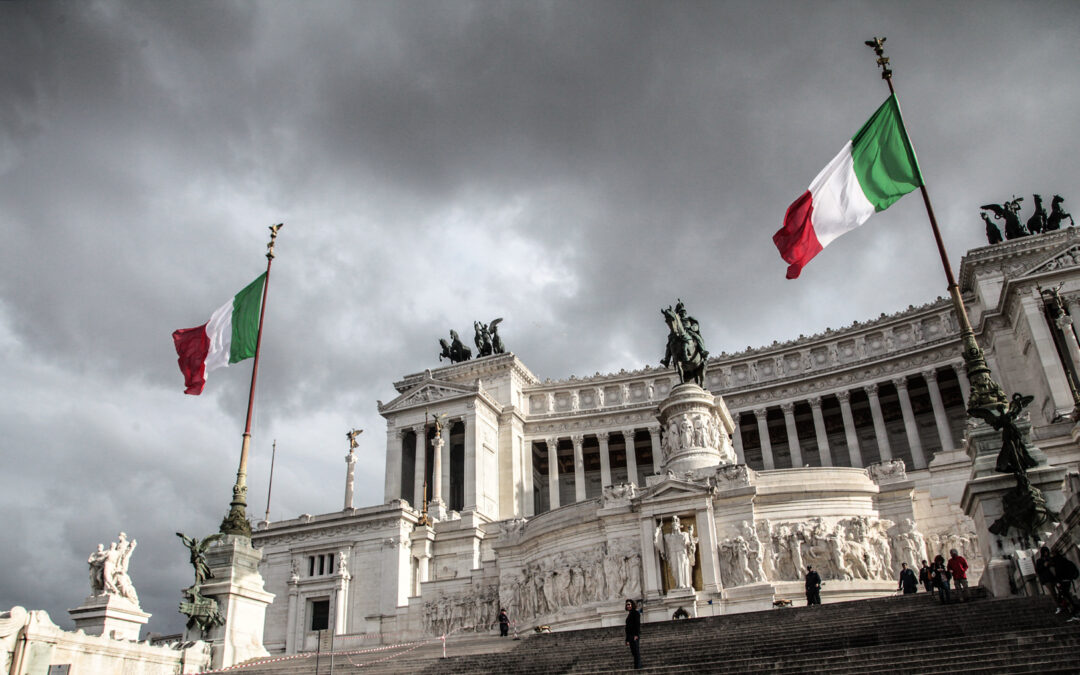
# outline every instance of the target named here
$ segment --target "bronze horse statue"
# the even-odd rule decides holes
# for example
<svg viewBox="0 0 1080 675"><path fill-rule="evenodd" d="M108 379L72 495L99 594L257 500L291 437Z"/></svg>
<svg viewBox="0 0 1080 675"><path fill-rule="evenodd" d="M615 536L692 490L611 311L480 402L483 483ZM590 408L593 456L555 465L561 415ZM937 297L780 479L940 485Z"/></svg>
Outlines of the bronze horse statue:
<svg viewBox="0 0 1080 675"><path fill-rule="evenodd" d="M462 362L471 359L472 355L471 351L468 347L464 345L456 331L450 329L451 341L449 344L444 338L439 340L442 350L439 356L440 361L445 357L449 359L452 363Z"/></svg>
<svg viewBox="0 0 1080 675"><path fill-rule="evenodd" d="M1046 231L1059 230L1062 222L1067 218L1071 225L1075 225L1072 215L1060 208L1065 199L1058 195L1054 195L1052 202L1051 213L1047 219Z"/></svg>
<svg viewBox="0 0 1080 675"><path fill-rule="evenodd" d="M683 307L680 301L678 309L674 310L670 307L660 310L670 331L665 355L660 364L667 367L673 362L681 383L692 382L704 388L704 377L708 353L703 351L700 344L700 338L692 332L693 328L684 324L685 311L677 311Z"/></svg>

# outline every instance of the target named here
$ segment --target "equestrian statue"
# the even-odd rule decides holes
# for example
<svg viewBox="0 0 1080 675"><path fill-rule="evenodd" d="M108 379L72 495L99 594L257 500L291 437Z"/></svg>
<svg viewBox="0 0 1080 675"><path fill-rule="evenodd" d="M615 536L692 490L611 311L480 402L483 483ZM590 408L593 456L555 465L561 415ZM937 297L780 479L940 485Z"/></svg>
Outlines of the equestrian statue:
<svg viewBox="0 0 1080 675"><path fill-rule="evenodd" d="M684 304L679 298L674 309L670 307L660 310L669 329L665 354L660 363L665 367L674 366L682 383L692 382L704 388L704 377L709 353L705 350L698 321L687 314Z"/></svg>

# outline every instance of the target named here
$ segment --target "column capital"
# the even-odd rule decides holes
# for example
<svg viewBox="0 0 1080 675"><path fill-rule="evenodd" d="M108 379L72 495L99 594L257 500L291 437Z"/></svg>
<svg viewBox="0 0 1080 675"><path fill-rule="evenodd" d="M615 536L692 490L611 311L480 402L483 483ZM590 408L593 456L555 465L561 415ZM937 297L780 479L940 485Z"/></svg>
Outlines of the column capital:
<svg viewBox="0 0 1080 675"><path fill-rule="evenodd" d="M809 397L808 401L812 409L820 410L822 405L822 396L814 396L810 398Z"/></svg>
<svg viewBox="0 0 1080 675"><path fill-rule="evenodd" d="M901 376L892 378L891 382L898 391L898 392L902 390L906 391L908 386L907 377L905 376Z"/></svg>
<svg viewBox="0 0 1080 675"><path fill-rule="evenodd" d="M957 361L949 364L952 368L958 375L962 373L966 375L966 367L963 361Z"/></svg>
<svg viewBox="0 0 1080 675"><path fill-rule="evenodd" d="M393 430L393 434L395 438L399 439L403 439L404 436L407 430L406 428L398 428Z"/></svg>
<svg viewBox="0 0 1080 675"><path fill-rule="evenodd" d="M575 448L580 448L583 444L584 439L584 435L580 434L576 434L571 436L571 440Z"/></svg>
<svg viewBox="0 0 1080 675"><path fill-rule="evenodd" d="M357 456L355 452L349 452L345 457L345 461L347 465L351 466L355 465L358 460Z"/></svg>
<svg viewBox="0 0 1080 675"><path fill-rule="evenodd" d="M652 438L657 438L661 433L661 428L658 426L650 426L646 428Z"/></svg>
<svg viewBox="0 0 1080 675"><path fill-rule="evenodd" d="M864 391L871 397L877 397L878 393L878 384L875 382L863 386Z"/></svg>
<svg viewBox="0 0 1080 675"><path fill-rule="evenodd" d="M762 421L766 419L767 412L767 408L753 408L753 413L758 420Z"/></svg>
<svg viewBox="0 0 1080 675"><path fill-rule="evenodd" d="M929 369L922 371L921 375L929 382L937 382L937 369Z"/></svg>
<svg viewBox="0 0 1080 675"><path fill-rule="evenodd" d="M426 425L424 424L416 424L412 426L412 430L419 436L425 431Z"/></svg>
<svg viewBox="0 0 1080 675"><path fill-rule="evenodd" d="M609 440L610 432L606 431L602 431L595 434L597 438L601 443L605 443Z"/></svg>
<svg viewBox="0 0 1080 675"><path fill-rule="evenodd" d="M630 429L625 429L621 432L625 440L629 443L634 441L635 436L636 432L636 428L628 428Z"/></svg>
<svg viewBox="0 0 1080 675"><path fill-rule="evenodd" d="M780 407L785 416L789 416L793 414L795 405L795 403L791 401L780 403Z"/></svg>
<svg viewBox="0 0 1080 675"><path fill-rule="evenodd" d="M558 443L558 437L549 437L544 439L544 441L550 451L556 450Z"/></svg>
<svg viewBox="0 0 1080 675"><path fill-rule="evenodd" d="M851 392L848 390L843 390L835 393L835 395L839 401L843 404L848 404L850 400L850 396Z"/></svg>

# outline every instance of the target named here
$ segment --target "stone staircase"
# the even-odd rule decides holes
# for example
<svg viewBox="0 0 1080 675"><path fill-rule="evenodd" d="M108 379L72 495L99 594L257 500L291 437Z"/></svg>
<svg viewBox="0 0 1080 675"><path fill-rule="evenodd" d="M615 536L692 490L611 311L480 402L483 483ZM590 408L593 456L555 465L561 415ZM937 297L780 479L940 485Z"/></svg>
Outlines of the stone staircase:
<svg viewBox="0 0 1080 675"><path fill-rule="evenodd" d="M641 652L646 671L656 673L697 672L750 673L826 673L838 675L887 672L891 675L937 672L958 673L1080 673L1080 623L1066 623L1046 597L987 600L975 589L974 600L945 606L924 594L677 621L643 624ZM450 640L444 660L439 641L382 652L335 656L334 674L359 672L437 675L468 673L536 675L555 673L604 673L624 671L632 663L621 626L529 636L517 641L486 636ZM235 672L263 675L311 675L316 674L314 657L239 668ZM329 659L323 654L318 672L330 674Z"/></svg>

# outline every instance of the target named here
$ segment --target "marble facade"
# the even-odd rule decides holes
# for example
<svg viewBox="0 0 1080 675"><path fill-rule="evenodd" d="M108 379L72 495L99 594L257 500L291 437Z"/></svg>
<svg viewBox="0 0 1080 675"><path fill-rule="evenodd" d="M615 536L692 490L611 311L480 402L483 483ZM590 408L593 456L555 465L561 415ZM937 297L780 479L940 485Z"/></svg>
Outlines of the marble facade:
<svg viewBox="0 0 1080 675"><path fill-rule="evenodd" d="M378 406L387 423L384 503L328 513L259 525L251 540L264 554L258 568L275 600L267 610L263 642L271 653L314 650L317 627L349 635L378 635L385 639L489 628L500 605L523 627L542 623L560 629L620 623L624 597L644 600L646 620L667 618L678 605L699 616L766 608L779 599L802 601L801 572L810 563L822 573L824 602L893 592L899 567L957 547L972 561L977 577L992 543L980 541L961 501L974 469L967 442L975 428L964 413L968 388L951 304L940 298L921 306L799 339L710 358L701 395L681 391L673 371L660 368L542 381L514 354L495 355L415 373L393 384L399 396ZM1052 465L1073 470L1080 466L1080 429L1072 420L1080 353L1055 324L1038 289L1058 287L1069 316L1080 317L1080 234L1073 228L975 249L962 260L959 277L975 332L1003 389L1036 396L1028 412L1033 437ZM669 534L673 515L695 543L688 569L674 575L656 540ZM436 483L446 509L422 525L421 502ZM447 415L436 445L432 413Z"/></svg>

